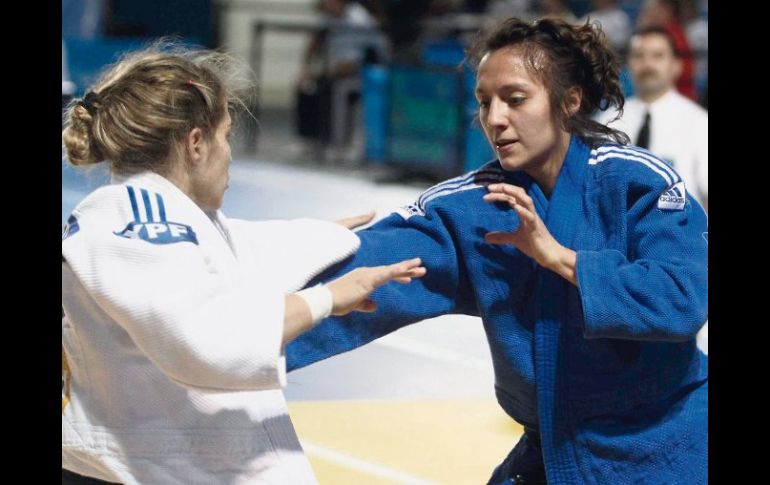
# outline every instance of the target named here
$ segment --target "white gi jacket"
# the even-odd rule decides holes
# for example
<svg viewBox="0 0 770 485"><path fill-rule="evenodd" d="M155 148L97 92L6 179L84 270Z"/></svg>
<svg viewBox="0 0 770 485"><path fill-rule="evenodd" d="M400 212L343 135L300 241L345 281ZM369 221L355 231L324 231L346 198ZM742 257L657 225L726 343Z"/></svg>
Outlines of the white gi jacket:
<svg viewBox="0 0 770 485"><path fill-rule="evenodd" d="M70 471L114 482L150 484L263 484L293 484L316 483L289 418L281 387L285 384L285 360L281 353L285 294L296 291L324 269L354 253L360 243L355 233L334 223L310 220L252 222L226 219L220 211L211 218L171 182L156 173L146 172L133 176L113 179L113 184L94 191L75 208L64 230L62 245L62 349L63 355L62 466Z"/></svg>

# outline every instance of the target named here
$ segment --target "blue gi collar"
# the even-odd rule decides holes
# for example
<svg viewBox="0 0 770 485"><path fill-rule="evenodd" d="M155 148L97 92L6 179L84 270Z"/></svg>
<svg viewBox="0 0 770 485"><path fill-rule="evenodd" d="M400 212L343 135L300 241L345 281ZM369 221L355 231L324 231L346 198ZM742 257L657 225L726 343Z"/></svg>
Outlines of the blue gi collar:
<svg viewBox="0 0 770 485"><path fill-rule="evenodd" d="M571 247L577 227L576 221L583 220L584 216L583 210L582 197L585 190L585 179L588 168L588 161L590 157L590 147L579 137L572 135L566 156L550 199L547 203L548 210L544 222L553 236L564 246ZM537 187L538 196L545 199L544 193Z"/></svg>

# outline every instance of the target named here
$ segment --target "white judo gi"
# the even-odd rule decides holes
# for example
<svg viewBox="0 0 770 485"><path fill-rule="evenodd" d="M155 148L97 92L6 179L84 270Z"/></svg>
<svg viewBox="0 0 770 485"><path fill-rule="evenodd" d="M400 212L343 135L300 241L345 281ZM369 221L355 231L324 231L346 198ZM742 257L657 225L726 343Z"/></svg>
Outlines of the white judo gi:
<svg viewBox="0 0 770 485"><path fill-rule="evenodd" d="M148 172L112 180L113 184L97 189L79 204L68 221L62 240L62 335L63 357L62 466L70 471L112 482L151 484L166 483L195 484L294 484L317 483L293 429L281 388L285 383L285 360L281 353L285 294L301 289L311 277L355 252L360 242L353 232L335 223L309 220L249 222L225 218L221 211L210 217L172 183L158 174Z"/></svg>

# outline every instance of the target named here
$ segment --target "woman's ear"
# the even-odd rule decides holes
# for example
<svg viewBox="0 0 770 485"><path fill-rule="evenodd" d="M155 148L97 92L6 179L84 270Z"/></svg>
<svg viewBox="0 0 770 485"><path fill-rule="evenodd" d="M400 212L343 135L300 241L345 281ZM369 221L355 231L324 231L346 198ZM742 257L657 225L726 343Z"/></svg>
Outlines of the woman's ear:
<svg viewBox="0 0 770 485"><path fill-rule="evenodd" d="M579 112L582 102L582 90L578 87L572 87L568 89L567 94L565 98L565 110L567 117L571 117L575 115Z"/></svg>
<svg viewBox="0 0 770 485"><path fill-rule="evenodd" d="M189 132L185 139L185 151L187 160L196 165L205 159L207 148L206 140L201 129L196 127Z"/></svg>

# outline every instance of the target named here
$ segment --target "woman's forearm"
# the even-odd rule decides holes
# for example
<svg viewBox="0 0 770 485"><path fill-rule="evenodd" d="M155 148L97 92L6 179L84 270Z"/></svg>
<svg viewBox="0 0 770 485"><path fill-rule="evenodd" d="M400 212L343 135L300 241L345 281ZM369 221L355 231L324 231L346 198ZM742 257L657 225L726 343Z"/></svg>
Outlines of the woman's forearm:
<svg viewBox="0 0 770 485"><path fill-rule="evenodd" d="M313 327L313 322L310 310L305 301L299 296L293 294L285 297L284 327L282 345L283 347L296 337Z"/></svg>
<svg viewBox="0 0 770 485"><path fill-rule="evenodd" d="M576 252L566 247L560 246L560 249L556 252L555 257L544 266L558 274L577 287L576 267L577 255Z"/></svg>

